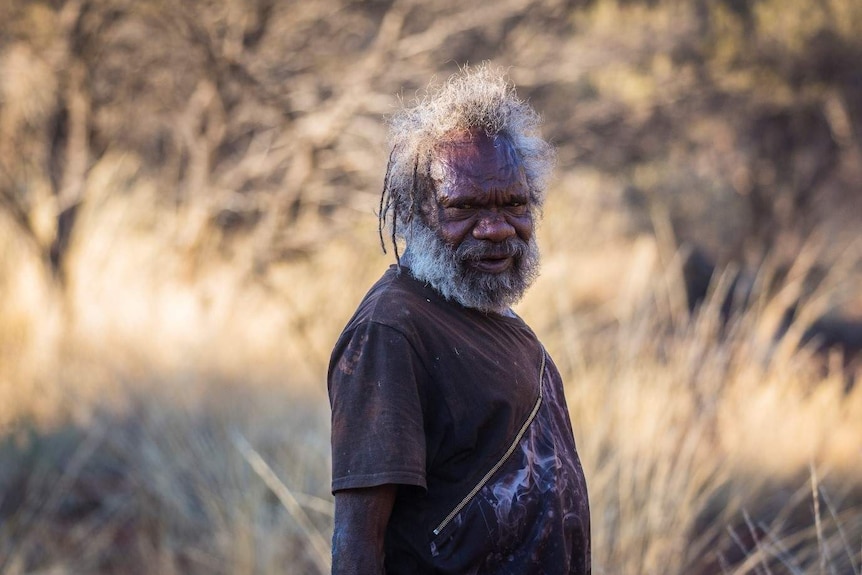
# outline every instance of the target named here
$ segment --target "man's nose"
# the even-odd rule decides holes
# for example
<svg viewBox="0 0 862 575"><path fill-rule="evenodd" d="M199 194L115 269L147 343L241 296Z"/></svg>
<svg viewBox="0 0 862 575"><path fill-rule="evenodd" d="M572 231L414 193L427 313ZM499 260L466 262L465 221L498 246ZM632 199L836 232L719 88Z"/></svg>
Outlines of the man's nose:
<svg viewBox="0 0 862 575"><path fill-rule="evenodd" d="M474 227L472 234L475 239L492 241L497 243L502 242L511 237L515 236L516 232L515 228L507 222L504 216L497 212L489 211L482 214L481 217Z"/></svg>

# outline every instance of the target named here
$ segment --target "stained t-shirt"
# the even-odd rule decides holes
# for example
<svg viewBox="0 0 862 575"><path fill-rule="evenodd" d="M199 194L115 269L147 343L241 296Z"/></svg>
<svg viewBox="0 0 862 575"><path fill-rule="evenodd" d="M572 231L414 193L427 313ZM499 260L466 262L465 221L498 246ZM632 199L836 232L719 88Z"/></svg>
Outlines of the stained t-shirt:
<svg viewBox="0 0 862 575"><path fill-rule="evenodd" d="M520 318L480 312L443 299L436 291L412 277L406 268L391 267L370 290L338 340L331 359L328 382L332 414L333 491L398 483L399 487L385 538L385 567L388 574L582 574L590 572L590 529L586 487L572 432L559 372L531 329Z"/></svg>

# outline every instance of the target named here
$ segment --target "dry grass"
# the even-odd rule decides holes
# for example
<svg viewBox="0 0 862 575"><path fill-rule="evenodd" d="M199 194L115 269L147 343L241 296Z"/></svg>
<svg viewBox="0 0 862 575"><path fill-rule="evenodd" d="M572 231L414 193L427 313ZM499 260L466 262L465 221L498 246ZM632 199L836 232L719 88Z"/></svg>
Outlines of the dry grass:
<svg viewBox="0 0 862 575"><path fill-rule="evenodd" d="M319 404L274 391L251 398L244 392L208 382L206 395L201 390L167 393L163 387L129 399L123 411L98 412L84 425L70 425L38 431L23 428L6 439L3 446L3 522L0 529L0 572L13 574L37 572L70 573L279 573L289 566L297 572L314 572L314 556L307 551L307 535L278 503L232 442L231 433L238 428L274 466L277 473L299 493L316 528L326 532L331 522L332 509L325 480L328 470L325 413ZM194 386L193 380L175 382Z"/></svg>
<svg viewBox="0 0 862 575"><path fill-rule="evenodd" d="M584 245L571 230L593 217L585 207L563 201L548 208L553 216L543 230L549 267L521 311L549 340L547 345L566 373L568 398L579 447L590 481L594 534L594 567L598 573L858 573L862 565L862 488L862 388L846 389L846 374L835 356L827 366L810 349L798 347L800 334L828 301L839 302L855 283L847 269L837 264L818 290L804 298L794 321L781 338L774 335L790 294L801 294L805 268L815 264L817 247L799 256L796 268L771 295L759 292L725 324L719 310L729 284L727 276L715 278L712 295L693 317L686 310L673 247L644 237L628 245L588 245L582 258L577 247L558 252L553 246ZM600 276L604 294L587 297L588 309L577 311L583 292L564 289L590 282L577 275ZM766 264L755 286L764 286L771 270Z"/></svg>
<svg viewBox="0 0 862 575"><path fill-rule="evenodd" d="M1 324L4 342L23 341L17 349L6 346L3 387L11 401L3 404L5 438L0 456L0 573L109 573L317 573L322 566L310 540L327 541L331 529L327 410L322 379L329 345L386 258L355 255L375 250L370 213L356 238L335 239L316 257L286 266L263 297L259 285L233 285L226 274L219 288L231 294L231 314L187 315L179 332L175 317L154 311L183 300L183 292L101 288L90 256L73 279L91 287L76 294L82 305L98 305L109 327L57 331L56 356L38 372L25 372L23 359L38 348L39 309L20 296L17 320ZM862 385L846 392L842 372L824 372L807 351L797 349L790 334L775 342L768 336L777 304L766 298L735 315L726 327L718 319L720 281L710 302L690 319L679 299L673 257L665 266L653 239L561 250L573 224L591 215L559 193L550 200L543 229L547 271L520 310L539 331L563 370L579 447L588 476L593 514L594 566L596 573L860 573L862 534ZM103 266L124 258L137 240L153 254L103 279L134 287L173 265L169 249L152 247L156 239L103 232ZM89 225L95 250L103 219L117 221L107 203ZM151 311L145 323L118 321L138 305ZM592 284L575 276L590 274L600 260L606 268ZM284 504L286 491L305 509L306 519ZM243 342L261 323L273 330ZM618 256L603 261L589 254L603 249ZM842 289L840 278L822 288L836 295ZM122 229L138 229L130 210ZM274 478L261 475L261 461L273 468ZM251 467L249 453L259 454L258 468Z"/></svg>

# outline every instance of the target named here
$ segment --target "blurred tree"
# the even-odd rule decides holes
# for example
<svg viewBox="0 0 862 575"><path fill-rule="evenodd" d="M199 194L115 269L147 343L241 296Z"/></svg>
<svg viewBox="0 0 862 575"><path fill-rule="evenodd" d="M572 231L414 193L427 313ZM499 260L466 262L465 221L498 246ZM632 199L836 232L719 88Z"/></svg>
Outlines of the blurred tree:
<svg viewBox="0 0 862 575"><path fill-rule="evenodd" d="M140 176L159 183L161 208L183 211L187 222L176 246L193 254L235 254L240 250L249 274L264 272L271 263L312 252L338 222L350 222L352 210L373 207L385 155L383 116L429 77L484 58L508 66L522 94L547 114L547 132L560 148L560 173L585 168L599 171L628 191L617 209L628 209L637 222L657 203L668 207L679 239L701 243L723 258L759 257L774 249L792 252L813 230L847 231L860 214L862 107L862 10L854 0L794 0L790 6L777 0L617 1L508 0L482 11L451 0L429 4L413 0L284 2L269 0L73 0L46 2L10 0L0 8L0 63L3 78L0 96L0 192L3 217L15 225L62 284L64 256L76 233L75 213L93 195L87 175L110 151L140 159Z"/></svg>

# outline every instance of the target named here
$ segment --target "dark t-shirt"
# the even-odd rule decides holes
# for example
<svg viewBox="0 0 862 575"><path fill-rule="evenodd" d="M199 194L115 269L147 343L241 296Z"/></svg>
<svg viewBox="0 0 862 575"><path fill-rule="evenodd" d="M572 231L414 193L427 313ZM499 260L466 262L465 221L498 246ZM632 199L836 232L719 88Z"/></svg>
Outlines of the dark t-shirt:
<svg viewBox="0 0 862 575"><path fill-rule="evenodd" d="M328 382L332 412L333 491L389 484L400 485L386 534L385 563L388 574L582 574L590 572L590 529L586 487L574 440L558 371L531 329L520 318L480 312L443 299L437 292L393 265L367 294L336 344L330 365Z"/></svg>

